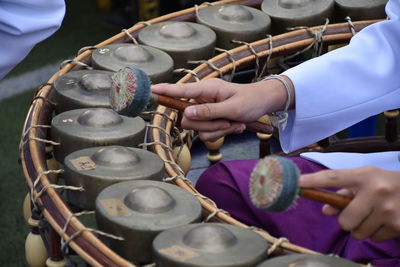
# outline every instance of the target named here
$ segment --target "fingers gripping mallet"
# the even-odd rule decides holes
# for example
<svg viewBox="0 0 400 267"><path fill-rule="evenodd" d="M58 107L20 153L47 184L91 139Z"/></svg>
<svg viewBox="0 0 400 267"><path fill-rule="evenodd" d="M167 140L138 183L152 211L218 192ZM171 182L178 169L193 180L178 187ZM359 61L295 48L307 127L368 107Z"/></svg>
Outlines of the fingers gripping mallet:
<svg viewBox="0 0 400 267"><path fill-rule="evenodd" d="M328 204L337 208L344 209L353 198L327 191L309 188L300 188L299 185L300 172L296 165L291 161L283 157L273 156L269 156L258 161L251 174L249 188L249 192L252 203L258 208L277 212L284 211L291 207L297 198L300 196Z"/></svg>
<svg viewBox="0 0 400 267"><path fill-rule="evenodd" d="M195 104L189 102L162 95L151 93L151 83L146 73L139 69L127 67L115 73L112 78L113 84L110 93L110 103L113 110L123 115L132 116L137 116L146 109L147 106L155 106L159 104L182 111L187 107ZM246 123L246 128L252 131L269 134L273 132L273 127L265 123L258 121Z"/></svg>

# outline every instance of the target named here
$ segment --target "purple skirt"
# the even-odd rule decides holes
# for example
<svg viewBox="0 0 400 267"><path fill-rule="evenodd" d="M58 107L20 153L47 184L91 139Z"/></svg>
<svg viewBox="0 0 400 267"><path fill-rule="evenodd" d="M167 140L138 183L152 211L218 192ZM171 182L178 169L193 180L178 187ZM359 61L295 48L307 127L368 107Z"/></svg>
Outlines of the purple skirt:
<svg viewBox="0 0 400 267"><path fill-rule="evenodd" d="M303 198L299 198L294 206L285 212L275 213L259 209L253 206L249 197L249 176L258 159L246 160L222 162L212 166L203 173L195 186L199 192L215 201L218 207L229 212L231 216L246 224L264 229L277 238L286 237L291 243L326 254L334 254L361 263L370 263L374 266L391 267L400 266L400 238L378 243L367 240L360 241L353 238L350 233L342 230L337 222L337 216L326 216L322 214L321 209L323 204ZM298 157L290 158L300 169L303 174L315 172L325 168L322 166Z"/></svg>

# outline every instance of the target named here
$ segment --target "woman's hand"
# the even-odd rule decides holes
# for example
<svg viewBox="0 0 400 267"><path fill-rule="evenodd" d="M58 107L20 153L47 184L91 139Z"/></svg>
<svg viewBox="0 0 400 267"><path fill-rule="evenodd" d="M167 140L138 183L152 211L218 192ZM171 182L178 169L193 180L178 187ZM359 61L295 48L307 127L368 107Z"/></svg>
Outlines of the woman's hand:
<svg viewBox="0 0 400 267"><path fill-rule="evenodd" d="M364 167L360 168L341 170L326 170L312 174L302 175L300 181L301 187L329 187L344 188L337 192L355 197L346 208L341 211L326 204L323 208L323 214L330 215L340 213L338 221L341 227L345 230L350 231L356 239L362 239L369 238L377 242L400 237L400 172L388 171L373 167Z"/></svg>
<svg viewBox="0 0 400 267"><path fill-rule="evenodd" d="M165 95L177 98L186 98L191 99L200 105L191 106L185 109L184 115L181 123L184 128L196 130L200 132L200 139L207 141L213 141L228 134L235 133L241 133L246 128L244 123L254 121L267 113L281 109L285 102L287 97L285 88L279 81L271 80L250 84L239 84L231 83L218 79L209 79L198 83L176 84L159 84L152 87L153 92L161 95Z"/></svg>

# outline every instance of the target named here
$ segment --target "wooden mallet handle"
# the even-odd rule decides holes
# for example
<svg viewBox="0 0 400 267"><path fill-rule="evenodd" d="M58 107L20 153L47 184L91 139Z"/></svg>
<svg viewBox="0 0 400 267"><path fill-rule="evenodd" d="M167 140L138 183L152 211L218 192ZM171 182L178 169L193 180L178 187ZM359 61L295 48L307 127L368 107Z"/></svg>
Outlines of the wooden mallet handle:
<svg viewBox="0 0 400 267"><path fill-rule="evenodd" d="M152 94L156 103L163 105L167 107L176 109L183 112L185 108L189 106L194 105L194 103L189 102L162 95L160 95ZM246 123L246 129L251 131L258 132L266 134L271 134L273 131L273 126L271 125L266 124L259 121L254 121L256 122Z"/></svg>
<svg viewBox="0 0 400 267"><path fill-rule="evenodd" d="M332 206L340 209L344 209L350 202L354 198L347 196L342 195L332 192L323 190L307 188L301 188L300 195L303 197L317 201L328 204Z"/></svg>

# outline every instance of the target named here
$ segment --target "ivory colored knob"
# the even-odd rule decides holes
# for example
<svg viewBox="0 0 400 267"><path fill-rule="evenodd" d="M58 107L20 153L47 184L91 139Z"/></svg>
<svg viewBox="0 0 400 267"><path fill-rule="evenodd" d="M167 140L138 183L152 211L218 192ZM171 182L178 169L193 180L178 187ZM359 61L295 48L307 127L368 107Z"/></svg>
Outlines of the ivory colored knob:
<svg viewBox="0 0 400 267"><path fill-rule="evenodd" d="M206 147L208 148L210 152L207 154L207 158L212 164L222 160L223 156L221 152L219 150L221 146L222 146L224 141L224 137L221 137L221 138L214 142L205 142Z"/></svg>
<svg viewBox="0 0 400 267"><path fill-rule="evenodd" d="M26 260L29 266L34 267L45 267L46 265L46 261L48 257L48 254L45 246L43 240L39 234L34 234L30 232L27 237L25 244L25 254Z"/></svg>
<svg viewBox="0 0 400 267"><path fill-rule="evenodd" d="M22 206L23 212L23 216L26 222L28 223L29 218L32 216L31 206L30 195L31 194L27 193L24 199L23 204L23 208Z"/></svg>
<svg viewBox="0 0 400 267"><path fill-rule="evenodd" d="M219 148L223 145L224 139L224 137L222 137L216 141L212 142L205 142L206 147L210 150L219 150Z"/></svg>
<svg viewBox="0 0 400 267"><path fill-rule="evenodd" d="M173 153L174 158L176 162L183 171L186 175L190 169L191 163L191 156L190 151L187 145L185 144L182 146L178 146L174 148Z"/></svg>
<svg viewBox="0 0 400 267"><path fill-rule="evenodd" d="M52 258L48 258L46 261L46 266L49 267L62 267L67 266L67 262L65 258L59 261L54 261L50 259Z"/></svg>

